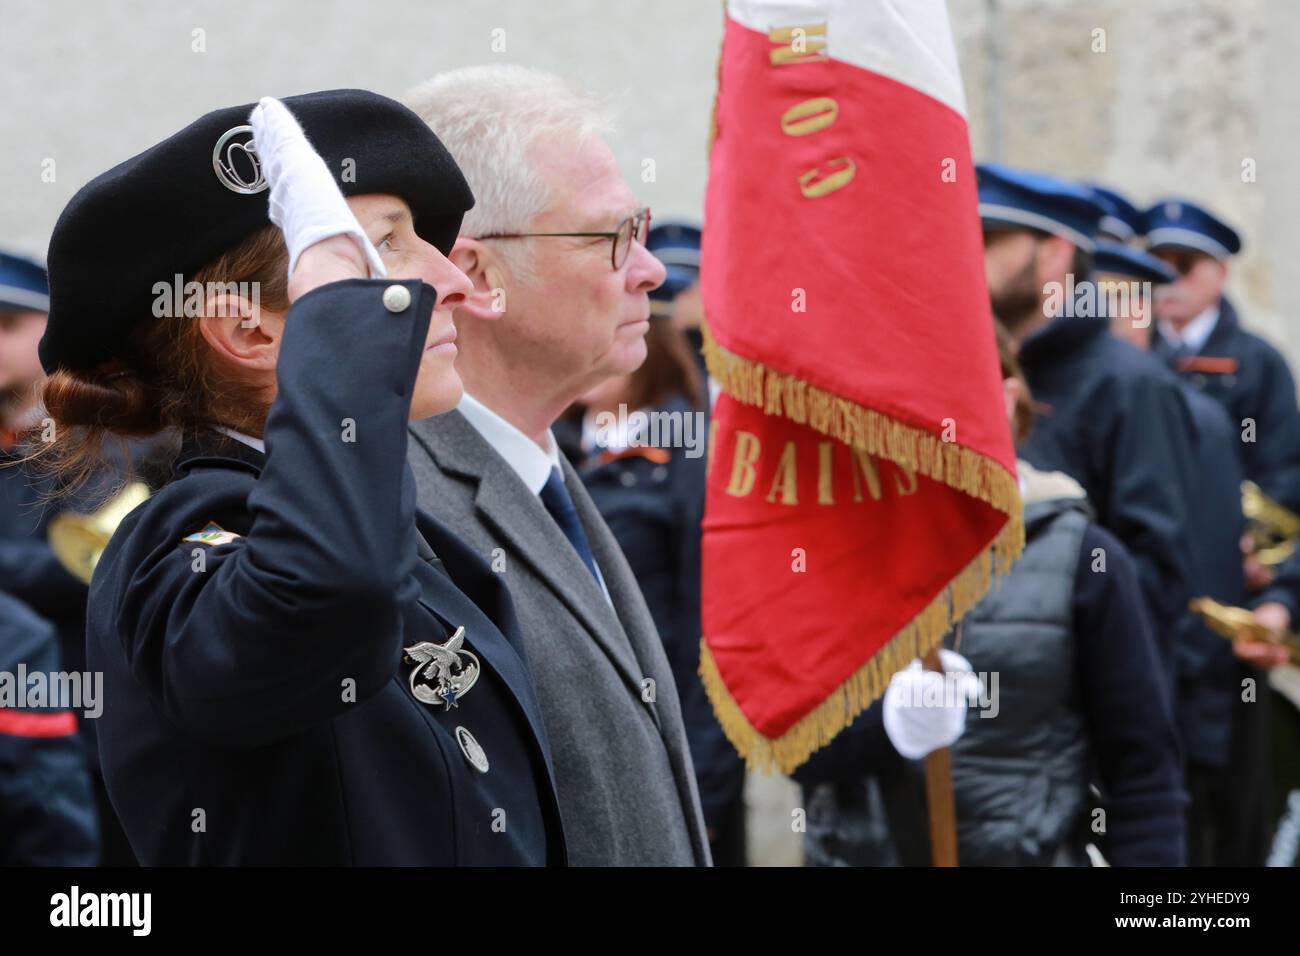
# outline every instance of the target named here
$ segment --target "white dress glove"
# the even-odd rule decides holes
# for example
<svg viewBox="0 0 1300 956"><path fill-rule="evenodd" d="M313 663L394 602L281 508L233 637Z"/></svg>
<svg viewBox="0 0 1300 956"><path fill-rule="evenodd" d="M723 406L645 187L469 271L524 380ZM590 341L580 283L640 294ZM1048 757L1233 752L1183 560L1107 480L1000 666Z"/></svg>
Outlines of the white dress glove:
<svg viewBox="0 0 1300 956"><path fill-rule="evenodd" d="M893 676L883 698L882 713L885 731L892 745L903 756L909 759L920 759L936 749L949 746L962 736L964 729L968 704L977 701L983 692L982 681L972 671L970 663L962 656L947 649L940 649L940 659L946 674L923 670L921 659L914 659L908 667Z"/></svg>
<svg viewBox="0 0 1300 956"><path fill-rule="evenodd" d="M355 239L366 257L372 277L386 277L387 273L378 252L363 231L322 159L312 146L292 113L278 99L263 97L249 116L256 152L269 186L269 219L283 231L289 254L289 274L293 273L301 253L313 244L338 235L347 235Z"/></svg>

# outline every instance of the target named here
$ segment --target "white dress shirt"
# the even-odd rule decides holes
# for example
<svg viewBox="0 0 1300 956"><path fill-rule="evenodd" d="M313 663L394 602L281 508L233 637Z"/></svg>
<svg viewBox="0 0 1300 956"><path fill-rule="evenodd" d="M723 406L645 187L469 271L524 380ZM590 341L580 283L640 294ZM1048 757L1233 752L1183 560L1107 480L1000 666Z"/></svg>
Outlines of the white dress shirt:
<svg viewBox="0 0 1300 956"><path fill-rule="evenodd" d="M458 410L475 429L512 468L532 494L539 496L549 477L552 469L558 469L563 477L556 439L548 427L544 437L547 447L544 449L510 423L466 392L458 405ZM598 583L612 606L612 600L598 565L596 565Z"/></svg>
<svg viewBox="0 0 1300 956"><path fill-rule="evenodd" d="M1185 325L1180 334L1170 323L1162 321L1157 324L1161 334L1171 346L1185 345L1192 355L1199 353L1217 325L1220 315L1220 310L1217 304L1203 311Z"/></svg>
<svg viewBox="0 0 1300 956"><path fill-rule="evenodd" d="M458 410L518 475L534 495L539 495L548 480L552 467L561 469L557 443L549 428L545 435L546 448L544 449L513 425L465 392L458 406Z"/></svg>
<svg viewBox="0 0 1300 956"><path fill-rule="evenodd" d="M264 454L265 454L265 444L262 438L247 435L224 426L215 426L216 430Z"/></svg>

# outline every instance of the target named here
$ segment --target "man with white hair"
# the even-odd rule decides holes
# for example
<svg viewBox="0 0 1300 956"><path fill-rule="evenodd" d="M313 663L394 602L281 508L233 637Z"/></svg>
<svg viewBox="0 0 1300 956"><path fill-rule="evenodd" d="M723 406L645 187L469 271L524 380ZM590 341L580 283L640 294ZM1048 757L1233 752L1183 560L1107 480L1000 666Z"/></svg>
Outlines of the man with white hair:
<svg viewBox="0 0 1300 956"><path fill-rule="evenodd" d="M408 93L405 101L429 124L460 165L476 197L450 257L475 286L455 315L465 396L457 411L413 424L410 454L421 506L437 515L503 574L520 620L522 641L553 750L558 793L571 862L577 865L709 865L710 856L672 672L640 590L614 538L556 445L550 426L573 401L604 379L634 371L645 359L650 291L664 281L665 269L644 247L650 212L639 206L603 137L611 125L593 100L549 75L511 65L463 69L434 77ZM492 741L480 740L491 761Z"/></svg>

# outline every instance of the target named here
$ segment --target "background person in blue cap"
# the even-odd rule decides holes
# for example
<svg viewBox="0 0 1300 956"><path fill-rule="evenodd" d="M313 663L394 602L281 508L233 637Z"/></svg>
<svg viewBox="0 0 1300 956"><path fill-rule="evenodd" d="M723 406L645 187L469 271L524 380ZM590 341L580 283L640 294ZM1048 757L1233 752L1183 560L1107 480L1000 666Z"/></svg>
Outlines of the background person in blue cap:
<svg viewBox="0 0 1300 956"><path fill-rule="evenodd" d="M1266 677L1249 658L1248 645L1228 642L1208 629L1198 617L1190 613L1182 620L1177 643L1177 718L1186 752L1188 789L1191 799L1188 816L1188 860L1191 865L1256 866L1263 863L1261 829L1266 817L1267 792L1260 720L1265 709L1257 702L1241 700L1242 680L1251 678L1261 687ZM1227 605L1240 606L1247 601L1246 583L1238 548L1245 526L1241 505L1241 465L1237 454L1238 432L1222 406L1187 383L1183 386L1196 428L1196 519L1188 528L1205 595ZM1113 298L1124 306L1110 317L1113 334L1147 351L1155 334L1152 297L1146 294L1178 279L1177 273L1163 261L1134 248L1099 241L1095 254L1095 277L1100 285L1122 284L1125 294Z"/></svg>
<svg viewBox="0 0 1300 956"><path fill-rule="evenodd" d="M27 615L14 617L15 629L26 619L40 622L39 629L25 628L31 646L39 646L38 635L48 633L57 646L41 653L63 670L85 671L85 620L87 587L60 564L47 538L50 522L64 510L92 510L100 500L99 488L74 500L54 499L54 483L23 460L34 450L20 441L18 436L39 423L44 413L39 402L39 389L45 378L37 348L46 327L49 301L46 271L41 265L24 257L0 252L0 590L23 604ZM90 862L129 866L134 860L109 803L99 770L94 730L96 721L73 718L78 733L61 745L85 750L80 759L83 773L88 765L94 785L93 797L83 811L90 817L92 842L100 841ZM69 796L69 806L78 802Z"/></svg>
<svg viewBox="0 0 1300 956"><path fill-rule="evenodd" d="M1052 177L1001 166L983 165L978 168L980 207L985 237L985 268L993 309L1017 343L1020 361L1036 403L1036 421L1019 454L1038 469L1064 471L1084 486L1100 524L1118 537L1136 560L1170 680L1174 674L1174 632L1191 596L1200 592L1187 538L1194 442L1190 412L1175 379L1160 363L1110 335L1106 318L1075 316L1071 300L1052 310L1070 275L1077 290L1086 294L1096 231L1103 212L1087 189Z"/></svg>
<svg viewBox="0 0 1300 956"><path fill-rule="evenodd" d="M664 283L651 293L652 314L669 317L673 326L684 334L690 345L704 382L709 381L702 349L704 316L700 280L700 262L702 235L700 228L689 223L667 222L651 228L647 248L665 265L667 276Z"/></svg>
<svg viewBox="0 0 1300 956"><path fill-rule="evenodd" d="M36 351L50 308L45 268L27 258L0 252L0 672L15 674L20 663L33 673L84 669L85 586L60 566L44 536L50 515L42 499L50 489L22 467L18 434L32 426L41 413L36 391L45 376ZM88 754L78 730L91 724L69 711L47 712L5 708L0 709L0 865L94 865L100 861L97 812L88 772ZM75 654L70 664L63 651L68 646Z"/></svg>
<svg viewBox="0 0 1300 956"><path fill-rule="evenodd" d="M1095 183L1085 183L1085 188L1090 189L1095 200L1103 208L1103 215L1098 227L1098 239L1121 244L1129 244L1139 239L1144 226L1143 213L1122 194L1108 187Z"/></svg>
<svg viewBox="0 0 1300 956"><path fill-rule="evenodd" d="M651 324L645 338L647 358L635 372L606 380L582 398L586 420L582 480L622 549L642 591L664 645L678 691L715 866L745 866L744 763L727 740L705 694L699 674L701 531L704 503L708 398L699 353L674 320L683 296L698 295L700 229L687 224L669 223L652 227L645 246L666 266L665 283L651 291ZM640 444L644 436L606 434L595 429L600 413L618 414L620 405L628 412L692 417L697 447L665 447L662 432L658 448Z"/></svg>
<svg viewBox="0 0 1300 956"><path fill-rule="evenodd" d="M1225 294L1230 259L1242 249L1239 234L1204 208L1180 198L1156 201L1144 214L1148 250L1176 269L1178 280L1162 289L1155 302L1159 334L1153 341L1154 351L1196 387L1223 404L1242 436L1238 446L1245 474L1269 496L1294 511L1300 512L1300 417L1294 379L1285 360L1275 347L1243 327L1234 305ZM1256 568L1247 572L1255 588L1266 582Z"/></svg>

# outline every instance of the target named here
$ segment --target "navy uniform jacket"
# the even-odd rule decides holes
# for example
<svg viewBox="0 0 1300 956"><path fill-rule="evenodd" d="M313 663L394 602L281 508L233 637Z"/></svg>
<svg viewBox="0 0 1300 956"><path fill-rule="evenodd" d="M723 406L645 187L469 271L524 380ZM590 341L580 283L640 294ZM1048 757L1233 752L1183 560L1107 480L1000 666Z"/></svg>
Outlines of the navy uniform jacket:
<svg viewBox="0 0 1300 956"><path fill-rule="evenodd" d="M565 860L547 744L529 675L513 643L515 623L504 584L440 524L415 510L414 483L406 464L407 416L436 293L418 280L403 281L412 303L395 315L380 303L389 281L353 280L324 286L302 297L289 312L278 368L278 392L265 427L266 456L212 431L185 442L174 480L122 522L97 568L90 593L88 652L91 668L104 671L105 703L99 729L100 753L110 796L141 863L429 865L545 864ZM483 667L478 681L449 712L416 701L402 649L427 640L441 644L459 627ZM481 773L457 739L463 728L481 745L489 766ZM184 539L212 523L237 537L206 544Z"/></svg>
<svg viewBox="0 0 1300 956"><path fill-rule="evenodd" d="M619 457L583 469L583 483L616 538L641 589L665 647L678 692L707 827L720 828L729 807L742 798L745 765L724 734L705 693L699 671L701 628L701 530L705 493L705 456L688 457L685 449L630 449ZM660 411L694 415L696 411L683 397L667 403Z"/></svg>
<svg viewBox="0 0 1300 956"><path fill-rule="evenodd" d="M1294 511L1300 512L1300 410L1297 406L1295 383L1285 360L1275 348L1260 337L1242 329L1235 308L1225 296L1220 302L1220 318L1198 354L1189 361L1174 362L1179 372L1191 385L1220 402L1232 418L1245 477L1255 482L1268 495ZM1172 363L1172 349L1159 333L1152 339L1156 352ZM1255 441L1241 441L1244 419L1255 420Z"/></svg>
<svg viewBox="0 0 1300 956"><path fill-rule="evenodd" d="M1203 593L1226 605L1239 606L1246 602L1246 587L1239 543L1246 526L1241 506L1241 466L1234 448L1239 442L1238 431L1221 405L1188 385L1184 388L1196 430L1195 505L1188 531L1200 573ZM1189 613L1183 620L1177 643L1178 667L1178 718L1188 759L1214 768L1227 763L1233 706L1238 700L1237 667L1230 643L1213 633L1196 615Z"/></svg>
<svg viewBox="0 0 1300 956"><path fill-rule="evenodd" d="M0 453L0 589L22 601L38 614L55 624L59 632L66 666L79 671L84 663L84 627L87 587L61 565L48 542L47 534L49 522L63 510L83 510L81 501L69 504L65 499L50 501L51 483L32 472L32 466L20 463L23 453L17 449Z"/></svg>
<svg viewBox="0 0 1300 956"><path fill-rule="evenodd" d="M96 811L83 748L77 734L78 717L74 712L43 707L29 709L0 707L0 866L93 866L100 860ZM0 670L16 679L19 663L25 664L28 674L58 672L63 666L54 628L19 600L0 591Z"/></svg>
<svg viewBox="0 0 1300 956"><path fill-rule="evenodd" d="M1178 382L1158 360L1111 335L1106 319L1058 318L1023 342L1019 357L1039 413L1019 455L1040 470L1066 472L1083 486L1098 515L1098 523L1119 538L1135 560L1169 676L1173 676L1175 631L1191 597L1202 593L1187 532L1193 488L1195 438L1189 408Z"/></svg>

